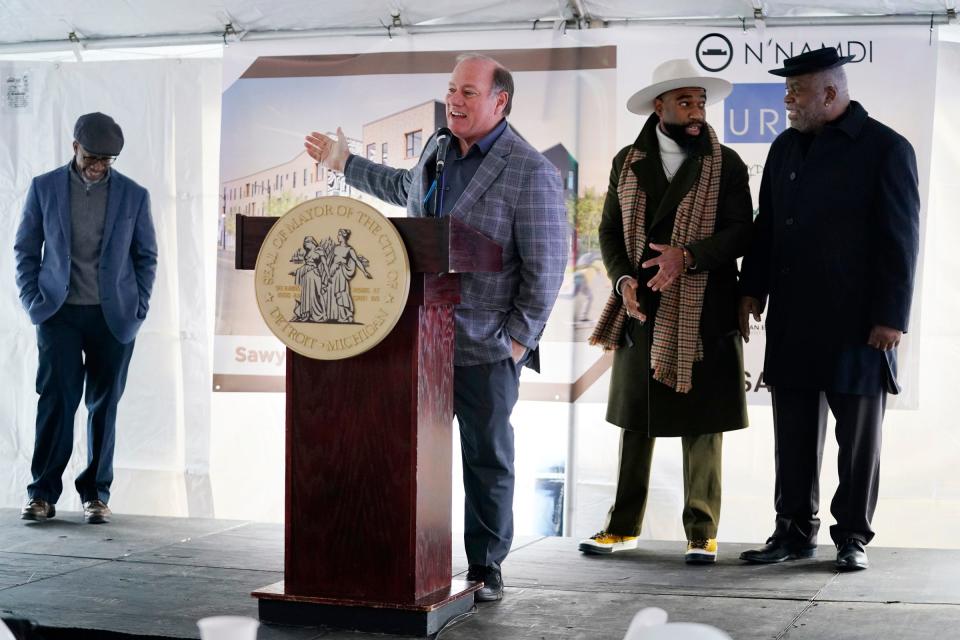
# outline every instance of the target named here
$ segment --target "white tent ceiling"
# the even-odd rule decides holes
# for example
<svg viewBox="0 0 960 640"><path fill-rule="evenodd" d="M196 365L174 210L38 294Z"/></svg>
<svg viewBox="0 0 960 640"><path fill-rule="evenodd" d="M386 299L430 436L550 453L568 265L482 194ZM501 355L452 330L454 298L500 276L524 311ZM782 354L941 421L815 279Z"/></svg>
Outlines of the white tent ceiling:
<svg viewBox="0 0 960 640"><path fill-rule="evenodd" d="M550 28L561 23L574 28L627 22L664 21L753 26L756 17L764 19L767 25L874 20L904 22L933 20L937 25L956 21L957 0L886 0L874 3L854 0L718 0L711 2L700 0L385 0L344 1L266 0L103 0L92 2L69 0L0 0L0 52L70 48L70 33L81 47L101 48L213 42L216 38L273 38L330 33L383 34L388 26L413 32L485 28ZM237 35L223 33L229 23Z"/></svg>

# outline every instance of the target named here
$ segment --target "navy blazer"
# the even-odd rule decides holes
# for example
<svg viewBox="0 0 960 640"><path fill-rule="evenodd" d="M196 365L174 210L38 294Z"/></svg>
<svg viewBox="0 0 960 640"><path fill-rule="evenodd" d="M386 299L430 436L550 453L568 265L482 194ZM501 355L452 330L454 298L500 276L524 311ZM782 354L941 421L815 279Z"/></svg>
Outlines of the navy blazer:
<svg viewBox="0 0 960 640"><path fill-rule="evenodd" d="M119 342L128 343L133 340L148 311L150 297L155 278L158 251L147 190L115 170L111 169L99 267L99 288L102 308L107 325ZM16 279L21 301L33 324L40 324L55 314L66 301L70 283L71 259L70 163L51 172L35 177L31 183L15 239Z"/></svg>
<svg viewBox="0 0 960 640"><path fill-rule="evenodd" d="M881 325L907 331L919 245L919 195L915 152L906 138L870 117L860 104L852 101L846 115L816 135L804 155L802 134L793 128L785 131L773 142L764 168L754 242L742 264L741 292L765 302L768 297L764 378L769 385L868 395L900 391L896 379L896 351L881 352L866 345L872 326Z"/></svg>

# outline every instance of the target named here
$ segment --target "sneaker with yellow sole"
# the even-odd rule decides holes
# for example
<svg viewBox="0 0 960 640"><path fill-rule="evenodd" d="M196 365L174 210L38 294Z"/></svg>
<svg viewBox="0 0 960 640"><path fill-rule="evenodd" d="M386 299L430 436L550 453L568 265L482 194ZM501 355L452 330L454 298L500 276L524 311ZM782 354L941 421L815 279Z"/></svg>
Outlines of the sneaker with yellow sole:
<svg viewBox="0 0 960 640"><path fill-rule="evenodd" d="M585 553L600 554L608 554L621 551L636 549L638 544L638 540L637 536L622 536L609 533L605 531L601 531L596 534L580 542L579 546L579 550Z"/></svg>
<svg viewBox="0 0 960 640"><path fill-rule="evenodd" d="M687 564L711 564L716 562L718 549L717 539L713 538L708 539L696 539L688 541L687 549L685 555L685 560Z"/></svg>

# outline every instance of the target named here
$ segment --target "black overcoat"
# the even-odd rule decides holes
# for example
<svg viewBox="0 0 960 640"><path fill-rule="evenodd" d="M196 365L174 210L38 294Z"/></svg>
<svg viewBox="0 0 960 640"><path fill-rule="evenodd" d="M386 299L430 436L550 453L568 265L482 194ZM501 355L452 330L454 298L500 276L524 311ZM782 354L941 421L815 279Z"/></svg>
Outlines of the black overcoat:
<svg viewBox="0 0 960 640"><path fill-rule="evenodd" d="M823 128L815 137L790 128L774 140L764 168L753 243L743 263L742 292L766 303L766 346L763 376L768 385L792 388L813 388L847 394L875 395L883 389L893 393L900 391L896 379L896 351L881 352L866 345L872 326L881 325L907 331L919 243L919 196L915 152L906 138L868 116L862 105L853 101L844 116Z"/></svg>
<svg viewBox="0 0 960 640"><path fill-rule="evenodd" d="M704 347L704 360L693 364L691 392L679 393L652 378L649 347L660 297L645 286L658 269L637 270L627 255L620 203L617 192L620 174L630 147L623 148L614 159L599 231L601 251L607 271L614 285L623 276L636 276L649 321L643 325L628 319L621 345L615 352L606 420L625 429L647 432L651 436L684 436L733 430L747 427L744 372L737 318L738 285L736 261L749 246L752 216L752 205L746 166L735 152L722 146L721 179L715 234L688 246L699 269L709 272L702 309L700 331ZM633 146L648 154L630 167L646 195L648 242L670 244L677 205L697 182L703 156L710 153L708 144L690 154L669 183L664 172L656 134L657 116L651 115ZM640 262L660 255L647 246Z"/></svg>

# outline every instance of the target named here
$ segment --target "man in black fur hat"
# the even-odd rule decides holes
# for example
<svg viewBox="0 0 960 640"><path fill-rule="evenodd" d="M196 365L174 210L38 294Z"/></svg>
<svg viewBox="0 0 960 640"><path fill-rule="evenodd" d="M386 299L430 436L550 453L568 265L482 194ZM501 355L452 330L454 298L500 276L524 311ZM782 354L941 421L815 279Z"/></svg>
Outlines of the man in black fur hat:
<svg viewBox="0 0 960 640"><path fill-rule="evenodd" d="M834 48L822 48L785 60L784 67L769 72L786 78L785 102L791 126L773 142L764 168L753 245L742 263L740 329L748 339L750 315L758 320L768 300L764 380L772 387L776 465L775 498L776 528L764 547L742 553L741 558L750 563L773 563L815 556L819 523L819 473L829 407L837 422L839 485L830 506L837 523L829 531L838 550L836 564L839 570L865 569L868 565L865 547L875 535L870 525L877 504L882 423L887 393L898 393L896 350L909 319L919 241L919 199L915 152L906 138L873 119L859 103L850 99L843 65L853 56L840 57Z"/></svg>

